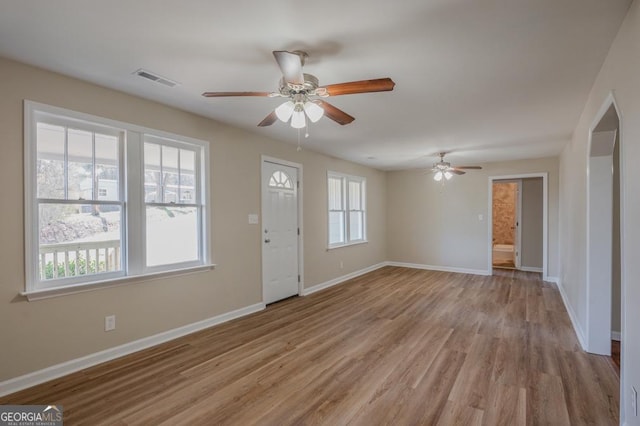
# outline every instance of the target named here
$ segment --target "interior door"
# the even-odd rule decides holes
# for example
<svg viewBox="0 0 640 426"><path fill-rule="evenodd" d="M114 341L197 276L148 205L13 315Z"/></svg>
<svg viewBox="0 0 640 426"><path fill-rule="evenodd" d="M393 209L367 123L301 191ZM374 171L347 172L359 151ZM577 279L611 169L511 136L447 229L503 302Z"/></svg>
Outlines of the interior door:
<svg viewBox="0 0 640 426"><path fill-rule="evenodd" d="M298 294L299 272L298 246L299 242L298 213L298 168L263 160L262 169L262 258L263 280L263 296L265 304L271 303Z"/></svg>
<svg viewBox="0 0 640 426"><path fill-rule="evenodd" d="M516 185L515 213L514 236L514 265L517 270L521 267L521 259L522 237L521 227L522 217L522 180L516 180L517 187Z"/></svg>

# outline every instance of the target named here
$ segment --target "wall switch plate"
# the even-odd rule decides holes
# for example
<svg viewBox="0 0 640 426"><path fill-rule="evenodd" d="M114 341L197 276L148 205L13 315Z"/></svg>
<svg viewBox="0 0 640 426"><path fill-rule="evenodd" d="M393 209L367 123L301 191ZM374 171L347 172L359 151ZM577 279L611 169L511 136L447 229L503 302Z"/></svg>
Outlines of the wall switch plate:
<svg viewBox="0 0 640 426"><path fill-rule="evenodd" d="M483 214L478 214L478 219L479 221L483 221L484 217Z"/></svg>
<svg viewBox="0 0 640 426"><path fill-rule="evenodd" d="M257 214L249 214L248 217L248 223L251 224L258 224L259 220L259 218Z"/></svg>
<svg viewBox="0 0 640 426"><path fill-rule="evenodd" d="M632 412L634 416L638 416L638 409L637 390L633 386L632 389L631 402Z"/></svg>
<svg viewBox="0 0 640 426"><path fill-rule="evenodd" d="M116 326L116 320L115 315L108 315L110 316L105 316L105 331L110 331L115 330Z"/></svg>

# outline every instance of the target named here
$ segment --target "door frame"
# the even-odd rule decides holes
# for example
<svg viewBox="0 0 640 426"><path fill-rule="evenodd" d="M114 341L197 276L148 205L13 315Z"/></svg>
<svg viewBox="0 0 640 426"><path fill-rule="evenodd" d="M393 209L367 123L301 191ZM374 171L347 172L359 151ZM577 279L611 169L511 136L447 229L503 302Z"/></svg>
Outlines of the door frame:
<svg viewBox="0 0 640 426"><path fill-rule="evenodd" d="M488 253L488 271L491 276L493 273L492 253L493 249L492 239L493 231L493 185L494 181L514 181L529 178L543 178L543 259L542 278L546 281L550 280L548 273L548 172L541 172L539 173L529 173L525 174L490 176L488 179L488 237L487 241ZM518 211L518 217L520 221L520 225L518 231L518 247L521 247L520 235L521 237L521 213ZM521 190L518 202L520 203L519 210L521 210Z"/></svg>
<svg viewBox="0 0 640 426"><path fill-rule="evenodd" d="M263 177L264 179L264 164L267 162L295 168L297 169L297 204L298 226L300 232L298 236L298 274L300 278L298 282L298 295L302 295L304 287L304 254L303 208L303 168L302 164L264 155L262 155L260 165L260 201L261 207L260 230L259 234L261 250L261 272L262 302L265 303L265 280L263 263L265 258L265 246L262 241L263 237L265 210L265 206L263 202L264 196Z"/></svg>

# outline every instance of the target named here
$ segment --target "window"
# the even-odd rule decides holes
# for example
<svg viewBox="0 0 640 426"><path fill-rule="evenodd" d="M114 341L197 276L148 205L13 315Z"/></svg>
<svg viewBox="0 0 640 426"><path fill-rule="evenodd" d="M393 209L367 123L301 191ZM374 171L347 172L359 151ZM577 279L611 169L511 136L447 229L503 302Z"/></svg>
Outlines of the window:
<svg viewBox="0 0 640 426"><path fill-rule="evenodd" d="M31 102L25 102L25 204L26 224L27 295L121 280L153 273L209 266L206 208L207 143ZM140 173L140 164L145 165Z"/></svg>
<svg viewBox="0 0 640 426"><path fill-rule="evenodd" d="M187 262L196 262L200 259L199 249L201 245L199 224L201 215L201 206L192 195L198 193L196 186L196 167L198 156L198 149L194 147L176 145L170 141L145 135L144 152L144 172L146 243L146 267Z"/></svg>
<svg viewBox="0 0 640 426"><path fill-rule="evenodd" d="M366 179L362 177L351 176L329 171L328 176L328 221L329 225L328 240L330 248L359 243L366 242L366 205L365 201Z"/></svg>
<svg viewBox="0 0 640 426"><path fill-rule="evenodd" d="M294 189L293 183L290 178L287 174L281 171L275 171L270 178L269 182L269 186L275 188Z"/></svg>

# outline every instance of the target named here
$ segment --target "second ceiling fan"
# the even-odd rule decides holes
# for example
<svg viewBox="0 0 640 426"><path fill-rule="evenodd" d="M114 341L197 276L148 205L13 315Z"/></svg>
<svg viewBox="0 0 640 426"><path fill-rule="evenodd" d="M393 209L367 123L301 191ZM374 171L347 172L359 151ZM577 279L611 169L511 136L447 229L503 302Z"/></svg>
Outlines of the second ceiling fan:
<svg viewBox="0 0 640 426"><path fill-rule="evenodd" d="M388 91L393 90L395 83L389 78L357 81L320 86L317 78L310 74L303 73L302 69L308 54L302 51L272 51L283 75L277 92L206 92L201 95L208 97L250 96L267 97L279 97L288 99L263 119L257 126L263 127L272 125L278 119L284 122L290 122L293 128L305 128L307 117L311 122L316 122L324 115L342 125L351 123L355 118L322 99L331 96Z"/></svg>
<svg viewBox="0 0 640 426"><path fill-rule="evenodd" d="M439 152L440 161L433 164L433 166L431 170L434 174L434 180L439 181L443 180L443 176L448 181L454 174L458 175L462 175L466 173L463 169L470 170L480 170L483 168L479 166L459 166L455 167L451 166L450 162L444 161L445 152Z"/></svg>

